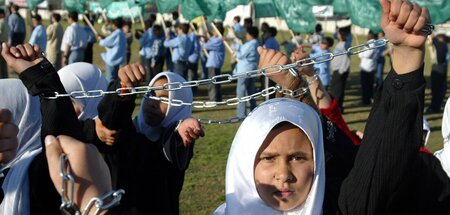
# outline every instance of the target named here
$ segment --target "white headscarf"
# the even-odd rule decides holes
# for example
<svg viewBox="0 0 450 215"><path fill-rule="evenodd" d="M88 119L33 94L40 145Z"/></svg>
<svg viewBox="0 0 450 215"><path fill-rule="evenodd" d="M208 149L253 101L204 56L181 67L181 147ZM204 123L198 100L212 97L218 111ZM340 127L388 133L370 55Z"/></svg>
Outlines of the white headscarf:
<svg viewBox="0 0 450 215"><path fill-rule="evenodd" d="M149 99L144 97L141 103L140 109L137 117L135 121L135 125L139 133L145 134L148 139L152 141L157 141L160 137L162 129L167 127L174 122L190 117L192 113L192 107L183 105L184 106L175 106L168 103L168 108L165 117L159 126L154 127L146 124L145 119L144 121L143 107L145 99ZM181 100L185 102L193 102L193 97L192 90L189 88L182 88L184 89L173 91L169 91L169 100L176 99ZM163 77L167 78L168 83L181 82L185 82L186 80L178 74L171 72L163 72L158 74L150 81L149 86L153 86L155 82L159 79Z"/></svg>
<svg viewBox="0 0 450 215"><path fill-rule="evenodd" d="M440 150L435 152L434 154L440 161L443 168L449 177L450 177L450 98L449 98L446 103L442 121L442 134L444 141L444 145L443 149Z"/></svg>
<svg viewBox="0 0 450 215"><path fill-rule="evenodd" d="M218 208L214 214L240 215L255 214L255 215L276 214L321 214L325 187L325 170L322 128L320 119L316 112L306 104L290 99L272 99L258 106L244 121L237 132L231 147L228 159L226 171L226 203ZM304 204L288 212L281 212L274 209L265 204L258 194L254 180L254 164L257 153L270 131L280 122L288 122L300 128L308 137L312 145L314 158L314 174L312 187Z"/></svg>
<svg viewBox="0 0 450 215"><path fill-rule="evenodd" d="M82 62L78 62L66 66L62 68L57 72L63 85L67 93L78 91L103 90L107 89L108 82L99 69L95 65L87 63ZM73 99L81 108L81 113L77 119L83 120L95 118L98 114L97 107L102 98L100 96L99 98L79 99Z"/></svg>
<svg viewBox="0 0 450 215"><path fill-rule="evenodd" d="M12 112L14 124L19 127L18 138L19 142L16 155L14 159L3 167L2 170L10 168L2 186L5 194L3 201L0 205L0 214L21 215L29 215L29 192L28 168L35 156L41 152L41 122L40 103L38 97L32 97L28 94L27 90L20 80L16 79L0 79L0 108L4 108L8 109Z"/></svg>

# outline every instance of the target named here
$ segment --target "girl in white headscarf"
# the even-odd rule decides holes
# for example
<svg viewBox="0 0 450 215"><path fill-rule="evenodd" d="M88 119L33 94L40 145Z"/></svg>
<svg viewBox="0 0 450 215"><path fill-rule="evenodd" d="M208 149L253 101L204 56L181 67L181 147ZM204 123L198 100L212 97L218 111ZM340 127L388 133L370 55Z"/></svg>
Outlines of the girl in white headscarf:
<svg viewBox="0 0 450 215"><path fill-rule="evenodd" d="M134 121L136 127L139 133L145 134L148 139L152 141L156 141L160 139L163 129L168 127L175 122L191 117L192 111L192 107L184 105L182 106L175 106L171 104L167 104L167 111L165 112L163 120L159 124L155 125L150 125L151 123L146 120L148 113L153 112L147 109L153 105L151 103L156 101L144 97L142 101L138 115ZM186 81L182 77L175 73L171 72L163 72L158 74L150 81L149 86L154 86L157 81L163 78L167 79L167 83L182 82ZM174 91L168 91L168 99L175 99L188 102L193 100L192 90L188 88L183 89Z"/></svg>
<svg viewBox="0 0 450 215"><path fill-rule="evenodd" d="M63 85L67 93L79 91L104 90L104 92L107 88L108 82L101 72L95 65L87 63L82 62L78 62L66 66L59 70L58 74ZM97 107L100 101L101 101L101 97L97 98L81 99L72 99L74 107L77 113L79 120L94 119L98 114Z"/></svg>
<svg viewBox="0 0 450 215"><path fill-rule="evenodd" d="M325 187L325 167L321 121L315 110L303 103L289 99L273 99L262 104L253 111L245 120L240 127L233 141L229 155L226 171L226 202L216 210L215 214L219 215L224 214L232 215L237 214L321 214ZM302 146L310 149L301 152L294 149L301 143L297 141L290 142L291 136L285 137L279 145L273 145L278 137L291 128L297 129L297 133L304 137ZM279 147L284 145L289 147L287 157L283 157L285 151ZM275 166L286 158L288 162L285 167ZM308 163L312 164L311 169L299 167ZM274 179L266 183L262 182L268 177ZM273 131L278 132L276 136L272 135ZM279 170L285 168L285 171Z"/></svg>
<svg viewBox="0 0 450 215"><path fill-rule="evenodd" d="M440 160L442 167L449 177L450 177L450 98L449 98L446 103L444 110L444 112L442 122L442 133L444 145L443 149L440 150L435 152L434 155Z"/></svg>
<svg viewBox="0 0 450 215"><path fill-rule="evenodd" d="M0 205L0 214L30 214L29 182L28 171L29 166L33 160L41 151L41 118L39 98L30 96L27 90L20 80L16 79L4 79L0 81L0 92L3 96L0 96L0 108L4 108L9 109L14 117L14 122L19 128L18 138L19 142L16 155L14 159L1 168L2 172L9 167L9 170L3 183L2 188L5 194L3 201Z"/></svg>

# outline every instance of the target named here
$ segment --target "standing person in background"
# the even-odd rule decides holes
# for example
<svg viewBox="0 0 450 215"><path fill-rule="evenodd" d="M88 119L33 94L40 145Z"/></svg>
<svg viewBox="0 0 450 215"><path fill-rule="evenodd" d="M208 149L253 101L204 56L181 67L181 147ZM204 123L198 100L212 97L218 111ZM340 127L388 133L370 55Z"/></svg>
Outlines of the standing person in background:
<svg viewBox="0 0 450 215"><path fill-rule="evenodd" d="M346 55L340 56L334 58L331 62L331 68L333 72L330 87L331 85L331 92L332 96L336 99L342 112L344 111L343 106L346 81L348 77L350 70L350 56ZM339 41L337 45L335 46L334 53L339 53L347 51L346 45L347 37L348 35L344 29L339 29L337 35Z"/></svg>
<svg viewBox="0 0 450 215"><path fill-rule="evenodd" d="M190 28L189 33L189 38L192 45L188 59L188 81L197 80L198 78L198 65L200 54L201 46L199 37L196 35L194 30L195 30L199 29L196 23L192 23L192 24L195 29ZM192 89L194 94L196 94L197 88L198 87L193 87Z"/></svg>
<svg viewBox="0 0 450 215"><path fill-rule="evenodd" d="M187 35L189 31L189 25L185 23L178 25L177 29L178 37L171 39L171 35L166 35L166 39L164 42L164 46L169 49L172 48L172 61L174 65L173 67L173 71L181 76L187 80L188 63L188 59L192 45Z"/></svg>
<svg viewBox="0 0 450 215"><path fill-rule="evenodd" d="M120 17L113 20L113 24L112 26L113 32L107 37L99 41L99 45L106 48L108 50L100 55L105 63L105 68L106 74L105 76L109 82L113 81L118 79L118 71L120 66L123 62L125 58L126 50L126 36L122 30L123 24L123 19Z"/></svg>
<svg viewBox="0 0 450 215"><path fill-rule="evenodd" d="M177 31L174 29L177 28L180 23L179 18L179 13L176 11L175 11L171 13L172 17L172 26L174 27L173 31Z"/></svg>
<svg viewBox="0 0 450 215"><path fill-rule="evenodd" d="M231 45L230 45L233 50L235 50L238 45L242 44L242 40L245 40L245 36L246 32L245 28L240 24L241 18L240 16L235 16L233 19L233 24L229 28L233 30L233 34L232 34L229 32L227 36L226 35L227 40L231 40ZM230 57L231 66L231 70L233 71L237 63L236 59L234 57Z"/></svg>
<svg viewBox="0 0 450 215"><path fill-rule="evenodd" d="M125 34L126 38L127 45L126 48L126 59L123 64L129 64L131 57L131 48L133 40L132 30L132 23L129 21L125 21L123 26L122 29Z"/></svg>
<svg viewBox="0 0 450 215"><path fill-rule="evenodd" d="M91 63L92 65L93 59L93 48L94 44L97 40L96 41L96 36L95 34L89 26L85 19L83 19L84 26L82 27L87 37L87 44L85 50L85 54L83 62Z"/></svg>
<svg viewBox="0 0 450 215"><path fill-rule="evenodd" d="M376 49L377 63L377 68L375 76L375 87L376 89L380 87L382 85L384 78L383 80L385 61L385 56L384 54L386 50L386 46L381 46ZM385 36L384 32L379 32L377 36L377 39L384 39L385 37Z"/></svg>
<svg viewBox="0 0 450 215"><path fill-rule="evenodd" d="M85 31L78 24L78 12L70 12L68 16L68 26L64 34L61 46L61 50L63 51L63 66L73 63L78 62L82 62L84 59L84 51L86 47L87 43L87 37Z"/></svg>
<svg viewBox="0 0 450 215"><path fill-rule="evenodd" d="M263 44L263 48L270 49L272 49L276 51L280 51L280 47L275 37L276 37L277 33L278 33L276 28L274 27L268 27L266 31L266 32L263 33L263 37L265 37L264 43ZM263 76L261 76L261 86L263 86L262 89L268 88L274 86L275 86L275 82L274 82L267 77Z"/></svg>
<svg viewBox="0 0 450 215"><path fill-rule="evenodd" d="M308 40L309 43L313 45L316 44L320 44L320 42L324 37L324 35L322 31L322 26L319 22L315 27L315 31Z"/></svg>
<svg viewBox="0 0 450 215"><path fill-rule="evenodd" d="M172 58L172 54L169 47L168 49L167 47L166 52L166 62L167 70L173 72L174 72L174 64ZM168 21L164 21L167 29L169 31L168 34L170 39L173 39L177 37L177 36L174 31L171 30L172 26L172 22Z"/></svg>
<svg viewBox="0 0 450 215"><path fill-rule="evenodd" d="M234 54L238 61L235 69L233 72L234 75L243 73L257 69L259 61L259 53L257 52L257 48L259 44L258 39L258 28L254 27L247 27L246 41L243 45L238 47ZM256 90L255 85L255 78L239 78L237 83L237 87L236 89L237 97L242 98L242 97L254 94ZM246 118L246 103L239 103L237 106L237 117L241 119ZM256 102L254 99L250 99L250 111L256 107Z"/></svg>
<svg viewBox="0 0 450 215"><path fill-rule="evenodd" d="M316 72L319 76L320 80L322 83L325 90L328 90L328 88L330 84L331 79L330 68L330 62L325 62L318 64L314 64L314 68ZM322 39L321 39L320 43L312 45L312 50L311 57L316 57L325 54L332 52L330 50L334 43L334 40L330 37L326 37ZM329 57L324 56L317 59L318 60L325 60Z"/></svg>
<svg viewBox="0 0 450 215"><path fill-rule="evenodd" d="M60 49L63 38L64 33L64 29L60 23L61 17L58 13L53 13L51 17L51 24L47 27L46 31L47 35L47 40L46 57L53 66L54 66L56 70L59 70L62 66L61 67L62 59L62 54L61 49Z"/></svg>
<svg viewBox="0 0 450 215"><path fill-rule="evenodd" d="M294 32L294 34L295 34L293 38L291 38L291 41L286 41L282 42L282 45L284 45L285 51L287 56L291 56L291 55L297 48L297 44L300 45L302 45L303 42L302 37L300 32Z"/></svg>
<svg viewBox="0 0 450 215"><path fill-rule="evenodd" d="M154 38L152 44L150 48L149 59L148 58L149 64L149 80L153 79L155 76L163 71L165 51L166 53L166 51L163 45L164 39L164 35L163 28L159 25L154 25L152 29L152 34Z"/></svg>
<svg viewBox="0 0 450 215"><path fill-rule="evenodd" d="M21 44L23 44L26 36L26 27L25 22L22 16L18 13L19 8L17 5L13 5L9 8L11 9L11 13L8 18L9 34L9 42L11 46L15 46Z"/></svg>
<svg viewBox="0 0 450 215"><path fill-rule="evenodd" d="M365 105L370 105L372 102L374 83L374 79L377 68L378 55L375 49L372 49L358 54L358 56L361 60L360 65L361 73L360 71L361 82L362 104ZM367 36L368 42L372 42L376 39L376 35L370 30ZM372 43L369 47L375 47Z"/></svg>
<svg viewBox="0 0 450 215"><path fill-rule="evenodd" d="M446 87L447 79L447 72L448 68L447 55L449 51L448 47L446 43L446 35L442 32L438 32L432 39L428 37L428 42L429 46L432 64L430 79L431 79L431 94L432 96L430 105L426 111L429 114L442 112L441 111L442 104L445 97L447 86Z"/></svg>
<svg viewBox="0 0 450 215"><path fill-rule="evenodd" d="M46 52L47 38L46 30L42 23L42 19L40 15L39 14L35 14L37 15L32 16L32 24L34 29L33 30L29 40L29 43L32 45L36 44L40 46L42 52Z"/></svg>
<svg viewBox="0 0 450 215"><path fill-rule="evenodd" d="M261 39L260 44L263 45L264 45L266 41L270 36L269 27L270 29L270 27L267 22L263 22L261 25L260 29L261 33Z"/></svg>
<svg viewBox="0 0 450 215"><path fill-rule="evenodd" d="M224 29L222 23L214 23L219 31L220 32L214 32L214 36L210 38L208 42L203 45L203 48L207 50L209 55L208 59L206 63L206 67L208 68L208 79L221 74L221 68L223 65L225 57L225 49L221 35L223 35ZM222 100L221 88L219 84L208 85L208 92L209 100L218 102Z"/></svg>
<svg viewBox="0 0 450 215"><path fill-rule="evenodd" d="M156 20L156 15L153 14L152 13L146 23L147 31L143 32L137 30L136 33L136 40L137 38L139 43L141 47L141 48L139 52L140 56L140 61L141 63L148 72L150 69L149 61L150 57L151 47L153 43L154 37L152 28L153 28L154 23ZM146 82L147 82L151 80L151 78L149 78L150 74L151 73L147 73Z"/></svg>
<svg viewBox="0 0 450 215"><path fill-rule="evenodd" d="M0 43L7 42L8 42L9 28L7 22L6 24L5 15L5 11L2 9L0 9ZM3 57L0 57L0 79L4 78L8 78L8 73L7 69L8 69L6 62ZM2 48L0 46L0 52Z"/></svg>

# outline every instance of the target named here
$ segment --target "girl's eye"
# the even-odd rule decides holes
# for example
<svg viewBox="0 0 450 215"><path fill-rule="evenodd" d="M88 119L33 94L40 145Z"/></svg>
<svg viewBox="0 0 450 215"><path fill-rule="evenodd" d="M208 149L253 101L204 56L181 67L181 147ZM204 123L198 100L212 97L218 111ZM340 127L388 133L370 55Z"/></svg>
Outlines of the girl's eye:
<svg viewBox="0 0 450 215"><path fill-rule="evenodd" d="M293 156L292 158L291 156L291 160L295 161L304 160L307 158L303 156Z"/></svg>
<svg viewBox="0 0 450 215"><path fill-rule="evenodd" d="M263 161L272 161L276 159L273 157L261 157L260 159Z"/></svg>

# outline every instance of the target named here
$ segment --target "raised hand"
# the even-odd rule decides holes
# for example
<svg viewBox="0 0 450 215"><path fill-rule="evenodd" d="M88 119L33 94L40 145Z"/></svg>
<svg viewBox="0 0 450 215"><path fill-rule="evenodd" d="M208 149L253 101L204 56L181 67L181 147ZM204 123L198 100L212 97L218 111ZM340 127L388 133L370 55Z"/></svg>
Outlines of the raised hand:
<svg viewBox="0 0 450 215"><path fill-rule="evenodd" d="M303 46L299 45L298 45L294 52L292 53L290 57L292 62L296 62L298 61L309 57L309 53L304 50ZM315 74L314 69L315 68L311 65L303 67L297 67L297 71L302 73L306 75L311 77L312 76Z"/></svg>
<svg viewBox="0 0 450 215"><path fill-rule="evenodd" d="M423 63L424 53L424 46L427 36L422 31L427 24L431 23L428 10L410 2L407 0L380 0L382 11L381 26L385 33L387 39L394 45L392 55L392 59L394 70L399 74L404 74L419 69Z"/></svg>
<svg viewBox="0 0 450 215"><path fill-rule="evenodd" d="M105 127L99 118L97 117L95 120L95 128L97 136L101 141L107 145L112 146L117 140L118 132L114 130L111 130Z"/></svg>
<svg viewBox="0 0 450 215"><path fill-rule="evenodd" d="M146 73L145 69L144 68L141 64L137 63L133 64L130 64L123 67L119 70L118 74L119 80L120 78L121 83L127 87L132 87L137 86L140 82L144 80Z"/></svg>
<svg viewBox="0 0 450 215"><path fill-rule="evenodd" d="M15 47L10 47L4 42L2 45L2 50L1 54L7 63L13 70L19 74L31 67L41 62L43 60L40 48L38 45L31 46L30 44L18 45Z"/></svg>
<svg viewBox="0 0 450 215"><path fill-rule="evenodd" d="M18 131L19 131L17 126L12 123L13 118L12 114L9 110L5 109L0 109L0 164L5 164L12 160L15 157L18 145L18 141L17 137Z"/></svg>
<svg viewBox="0 0 450 215"><path fill-rule="evenodd" d="M285 65L291 63L290 59L285 55L278 51L276 51L272 49L267 49L260 47L258 47L258 52L260 56L259 61L258 69L259 67L259 69L274 65ZM287 87L290 83L293 77L288 71L284 70L279 73L266 76L279 85L283 87ZM265 73L269 73L278 71L278 69L268 69Z"/></svg>
<svg viewBox="0 0 450 215"><path fill-rule="evenodd" d="M178 128L178 132L183 141L183 145L187 147L191 144L197 139L204 136L204 132L198 120L193 118L190 118L183 120L180 124Z"/></svg>

